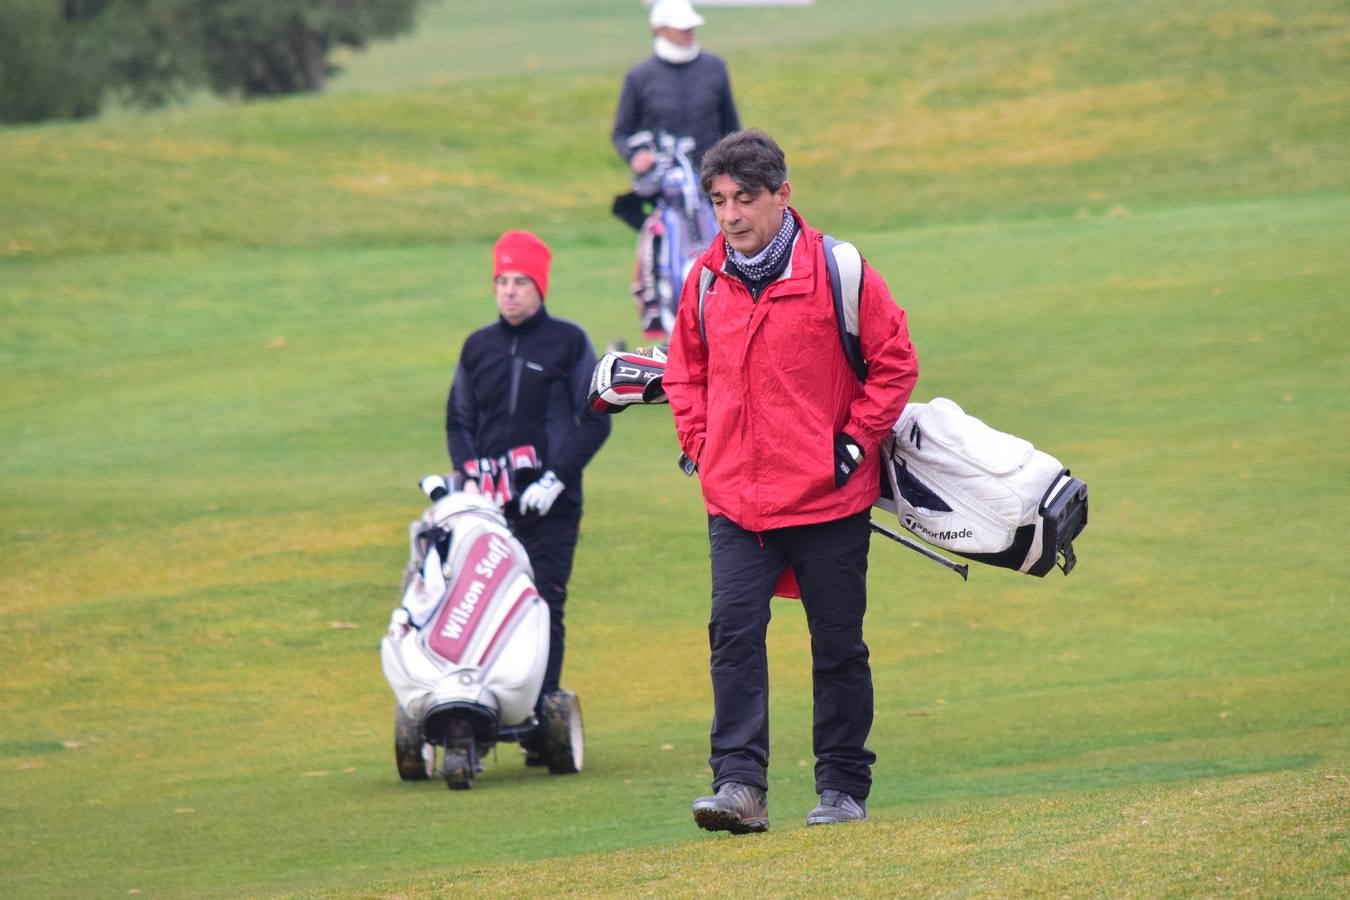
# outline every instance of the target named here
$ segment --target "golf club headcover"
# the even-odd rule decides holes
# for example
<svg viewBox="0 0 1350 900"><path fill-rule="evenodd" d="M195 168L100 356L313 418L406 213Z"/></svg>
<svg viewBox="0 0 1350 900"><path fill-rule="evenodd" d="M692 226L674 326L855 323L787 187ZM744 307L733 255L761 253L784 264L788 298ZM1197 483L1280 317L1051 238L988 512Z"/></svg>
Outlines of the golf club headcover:
<svg viewBox="0 0 1350 900"><path fill-rule="evenodd" d="M419 486L427 497L433 501L439 500L450 491L451 485L439 474L424 476L419 482Z"/></svg>
<svg viewBox="0 0 1350 900"><path fill-rule="evenodd" d="M565 486L551 470L545 472L543 476L528 486L521 494L519 508L522 515L533 513L541 516L546 515L563 491Z"/></svg>
<svg viewBox="0 0 1350 900"><path fill-rule="evenodd" d="M499 508L503 508L512 501L514 494L511 473L504 467L500 467L493 484L493 500Z"/></svg>
<svg viewBox="0 0 1350 900"><path fill-rule="evenodd" d="M456 486L462 489L467 484L474 484L480 494L491 499L495 498L496 490L497 473L499 468L498 462L488 457L479 457L466 461L460 468L463 477L461 483Z"/></svg>
<svg viewBox="0 0 1350 900"><path fill-rule="evenodd" d="M531 477L530 471L540 469L540 460L536 448L532 445L522 445L510 449L504 458L506 468L514 474L525 473L525 478ZM524 479L518 476L515 483L520 484Z"/></svg>
<svg viewBox="0 0 1350 900"><path fill-rule="evenodd" d="M842 432L835 437L834 444L834 482L837 489L845 485L863 458L863 449L846 433Z"/></svg>
<svg viewBox="0 0 1350 900"><path fill-rule="evenodd" d="M650 405L668 402L661 385L666 363L666 355L663 347L651 347L629 352L610 352L602 356L593 372L588 401L593 411L614 414L622 411L631 405Z"/></svg>
<svg viewBox="0 0 1350 900"><path fill-rule="evenodd" d="M504 482L506 487L498 492L503 495L500 505L504 508L513 498L520 495L527 485L536 480L541 474L542 464L534 445L521 445L510 449L499 461L501 473L499 477L499 483Z"/></svg>
<svg viewBox="0 0 1350 900"><path fill-rule="evenodd" d="M495 475L497 467L496 461L486 457L479 457L465 462L461 468L466 480L478 482L485 478Z"/></svg>

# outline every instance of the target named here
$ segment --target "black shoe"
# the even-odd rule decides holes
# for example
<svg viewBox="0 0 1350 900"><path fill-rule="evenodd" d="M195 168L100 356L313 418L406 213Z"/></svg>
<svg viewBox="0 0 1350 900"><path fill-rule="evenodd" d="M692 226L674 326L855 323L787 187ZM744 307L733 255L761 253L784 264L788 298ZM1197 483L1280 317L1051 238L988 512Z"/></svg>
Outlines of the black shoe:
<svg viewBox="0 0 1350 900"><path fill-rule="evenodd" d="M836 824L853 821L859 821L867 819L866 800L859 800L844 792L835 790L825 790L817 807L807 815L807 826Z"/></svg>
<svg viewBox="0 0 1350 900"><path fill-rule="evenodd" d="M729 782L722 785L713 796L707 796L697 799L693 805L694 819L700 828L710 831L727 831L733 834L740 834L766 832L769 828L766 791L750 785L734 782Z"/></svg>

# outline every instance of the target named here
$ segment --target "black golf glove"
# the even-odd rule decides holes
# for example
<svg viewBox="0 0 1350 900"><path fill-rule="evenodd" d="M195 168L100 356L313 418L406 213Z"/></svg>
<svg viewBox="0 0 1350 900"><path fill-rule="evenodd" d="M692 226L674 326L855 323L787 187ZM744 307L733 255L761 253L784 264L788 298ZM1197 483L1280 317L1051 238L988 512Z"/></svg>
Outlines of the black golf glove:
<svg viewBox="0 0 1350 900"><path fill-rule="evenodd" d="M864 451L848 434L840 432L834 439L834 482L837 489L845 485L860 463L864 455Z"/></svg>

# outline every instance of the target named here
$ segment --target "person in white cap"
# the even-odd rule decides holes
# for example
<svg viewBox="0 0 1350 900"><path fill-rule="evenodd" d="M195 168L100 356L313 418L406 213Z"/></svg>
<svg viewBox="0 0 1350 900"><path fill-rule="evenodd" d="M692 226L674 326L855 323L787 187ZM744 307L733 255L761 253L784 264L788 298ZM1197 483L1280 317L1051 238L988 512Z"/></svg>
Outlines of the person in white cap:
<svg viewBox="0 0 1350 900"><path fill-rule="evenodd" d="M654 54L628 71L623 82L611 136L614 149L635 174L645 172L656 162L650 150L629 148L629 137L642 131L692 137L696 143L690 158L697 172L704 152L722 137L741 128L726 65L720 57L701 50L694 31L706 21L687 0L655 0L649 18L654 44ZM642 224L641 198L633 194L616 197L614 213L637 229Z"/></svg>

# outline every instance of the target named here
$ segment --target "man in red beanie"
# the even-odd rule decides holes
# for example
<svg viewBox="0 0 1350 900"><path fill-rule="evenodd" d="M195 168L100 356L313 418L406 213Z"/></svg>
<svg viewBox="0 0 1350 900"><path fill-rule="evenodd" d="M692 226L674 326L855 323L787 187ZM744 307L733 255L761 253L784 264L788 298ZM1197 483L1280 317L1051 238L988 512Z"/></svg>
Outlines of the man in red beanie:
<svg viewBox="0 0 1350 900"><path fill-rule="evenodd" d="M529 555L537 587L550 609L550 650L536 715L549 694L559 689L564 647L563 609L582 515L582 470L610 434L610 418L592 412L587 401L590 378L597 360L586 334L575 324L550 316L543 304L549 285L550 249L537 236L524 230L505 232L493 247L493 278L499 320L469 335L461 351L446 406L447 445L453 464L461 471L504 456L512 449L531 444L538 454L542 474L505 507L506 518ZM540 747L523 738L527 764L545 764Z"/></svg>

